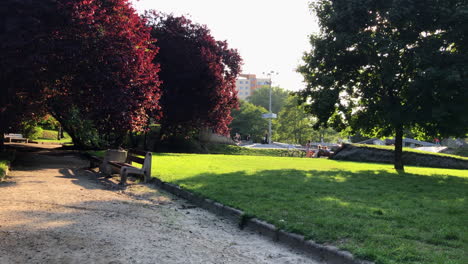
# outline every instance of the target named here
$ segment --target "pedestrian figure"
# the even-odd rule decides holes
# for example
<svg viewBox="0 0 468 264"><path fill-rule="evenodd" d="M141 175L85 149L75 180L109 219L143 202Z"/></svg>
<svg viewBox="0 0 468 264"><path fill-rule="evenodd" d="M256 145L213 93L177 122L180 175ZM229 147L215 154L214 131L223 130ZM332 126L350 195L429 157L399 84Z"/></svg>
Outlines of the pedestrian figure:
<svg viewBox="0 0 468 264"><path fill-rule="evenodd" d="M310 148L311 148L311 142L309 139L306 144L306 157L312 157L313 153Z"/></svg>

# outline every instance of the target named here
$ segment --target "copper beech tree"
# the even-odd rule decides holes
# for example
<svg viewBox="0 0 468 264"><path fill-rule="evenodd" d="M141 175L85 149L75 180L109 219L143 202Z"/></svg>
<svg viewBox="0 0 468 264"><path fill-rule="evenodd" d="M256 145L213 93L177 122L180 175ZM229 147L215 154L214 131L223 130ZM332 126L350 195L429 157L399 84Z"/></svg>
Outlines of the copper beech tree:
<svg viewBox="0 0 468 264"><path fill-rule="evenodd" d="M154 58L158 51L150 34L150 30L132 7L127 0L50 0L30 1L4 0L0 6L0 14L4 15L0 23L0 37L2 48L0 52L1 69L8 69L0 75L1 92L6 95L0 102L1 135L21 116L45 109L53 114L70 134L78 147L119 146L127 132L143 129L148 122L150 115L159 114L159 66L153 63Z"/></svg>
<svg viewBox="0 0 468 264"><path fill-rule="evenodd" d="M240 71L241 59L236 50L230 49L225 41L216 41L206 26L194 23L185 17L177 17L151 11L144 14L148 24L152 29L151 33L152 37L157 39L157 44L159 48L159 53L154 62L161 65L160 77L162 81L161 89L162 95L160 102L162 109L161 130L162 138L176 136L190 137L203 128L208 128L220 134L229 134L228 126L232 120L231 109L238 107L237 94L235 88L235 80Z"/></svg>

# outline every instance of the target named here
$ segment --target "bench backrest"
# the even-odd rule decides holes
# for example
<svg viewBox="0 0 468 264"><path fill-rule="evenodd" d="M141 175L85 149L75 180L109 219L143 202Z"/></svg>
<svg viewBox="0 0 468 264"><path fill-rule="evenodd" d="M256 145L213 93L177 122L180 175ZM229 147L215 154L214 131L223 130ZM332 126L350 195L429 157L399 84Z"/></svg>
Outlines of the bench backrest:
<svg viewBox="0 0 468 264"><path fill-rule="evenodd" d="M133 149L129 149L127 153L127 156L126 163L132 164L130 163L134 162L143 165L144 165L145 159L149 157L149 158L151 157L151 153L149 152L138 150ZM141 157L142 156L144 157Z"/></svg>
<svg viewBox="0 0 468 264"><path fill-rule="evenodd" d="M142 169L144 173L145 181L145 182L149 180L151 178L152 160L152 154L151 152L141 151L142 150L129 149L127 153L127 158L126 163L132 164L130 163L134 162L142 165ZM144 158L141 157L143 156Z"/></svg>
<svg viewBox="0 0 468 264"><path fill-rule="evenodd" d="M151 152L148 152L136 149L129 149L127 152L127 160L124 162L131 164L134 162L143 165L143 167L145 167L149 165L147 164L151 164L151 159L152 157Z"/></svg>
<svg viewBox="0 0 468 264"><path fill-rule="evenodd" d="M22 134L13 134L9 133L11 134L4 134L4 137L16 138L20 138L22 139L24 138Z"/></svg>

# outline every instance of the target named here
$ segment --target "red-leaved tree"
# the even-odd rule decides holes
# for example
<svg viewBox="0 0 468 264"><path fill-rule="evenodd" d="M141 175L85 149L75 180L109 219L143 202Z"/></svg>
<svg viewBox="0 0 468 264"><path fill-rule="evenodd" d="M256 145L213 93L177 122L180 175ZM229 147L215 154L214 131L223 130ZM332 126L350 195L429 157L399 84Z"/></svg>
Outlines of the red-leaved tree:
<svg viewBox="0 0 468 264"><path fill-rule="evenodd" d="M91 120L98 133L105 136L100 141L116 147L121 144L125 135L129 131L138 131L144 129L148 122L150 113L158 112L158 103L160 95L158 75L159 67L152 63L158 50L153 44L155 40L151 38L149 29L131 6L127 0L89 0L78 1L62 0L59 12L69 16L66 27L62 27L55 37L54 42L58 44L58 51L54 55L59 67L68 67L62 76L60 86L55 88L59 93L50 104L54 110L55 116L64 123L71 123L67 126L76 127L77 121L82 120ZM90 138L88 134L82 132L83 139ZM81 129L87 129L87 124L81 124ZM69 103L75 107L70 109Z"/></svg>
<svg viewBox="0 0 468 264"><path fill-rule="evenodd" d="M228 48L227 41L216 41L206 26L194 23L185 17L177 17L151 11L144 14L148 24L152 29L150 35L158 40L159 53L154 62L161 64L161 71L159 75L162 81L162 95L160 103L163 113L161 121L161 135L169 137L176 135L183 136L191 136L203 128L208 128L219 134L229 134L228 124L232 121L231 109L239 107L235 89L235 80L240 71L241 59L236 50Z"/></svg>
<svg viewBox="0 0 468 264"><path fill-rule="evenodd" d="M17 13L10 16L15 25L11 30L1 32L2 37L6 36L16 41L7 43L8 47L19 52L10 52L4 56L6 60L1 62L11 66L11 71L0 78L8 83L8 89L16 98L20 93L26 96L37 93L38 105L45 106L61 123L79 147L119 146L128 131L142 130L147 125L150 113L157 113L159 108L158 103L160 95L158 75L159 67L152 63L158 50L143 19L139 17L127 0L55 0L27 1L7 0L0 7L14 9ZM15 82L15 73L19 75L25 73L26 79L19 87ZM32 20L39 25L28 31L29 18L22 14L32 15ZM24 29L28 34L18 34L17 28ZM8 17L4 23L8 27Z"/></svg>

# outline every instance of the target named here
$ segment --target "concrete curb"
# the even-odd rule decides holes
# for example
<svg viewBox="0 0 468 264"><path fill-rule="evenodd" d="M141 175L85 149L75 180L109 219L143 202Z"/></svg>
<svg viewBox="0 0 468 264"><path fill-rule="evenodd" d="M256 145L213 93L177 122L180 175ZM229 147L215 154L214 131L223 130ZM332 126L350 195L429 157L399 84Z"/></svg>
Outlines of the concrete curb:
<svg viewBox="0 0 468 264"><path fill-rule="evenodd" d="M344 251L332 246L321 245L310 240L305 240L304 236L284 231L271 224L256 218L250 218L242 211L219 203L209 199L207 199L183 189L179 186L174 184L164 182L154 177L151 182L160 188L182 198L183 198L196 205L211 212L227 219L238 225L244 229L255 232L272 239L272 240L302 252L314 259L321 262L329 264L374 264L373 262L360 260L356 259L350 252Z"/></svg>

